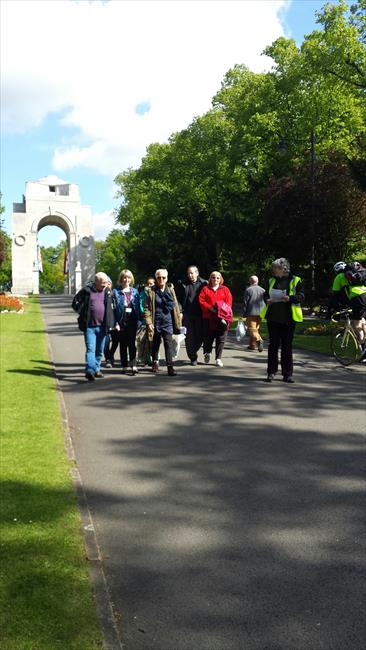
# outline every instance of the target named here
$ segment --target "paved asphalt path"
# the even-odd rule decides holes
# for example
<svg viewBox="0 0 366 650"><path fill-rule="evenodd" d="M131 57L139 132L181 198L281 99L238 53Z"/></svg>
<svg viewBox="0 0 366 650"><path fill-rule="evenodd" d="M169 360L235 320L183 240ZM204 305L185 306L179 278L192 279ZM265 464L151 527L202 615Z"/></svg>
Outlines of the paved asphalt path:
<svg viewBox="0 0 366 650"><path fill-rule="evenodd" d="M366 643L365 620L365 551L364 542L365 416L364 405L365 367L343 368L324 356L296 351L295 385L286 385L279 380L270 385L265 383L266 353L249 353L232 337L224 352L224 369L202 365L189 367L182 349L177 364L178 377L169 378L164 370L156 377L145 368L135 377L122 375L118 368L105 371L106 378L89 384L83 377L84 344L67 296L42 297L43 312L68 413L76 455L104 561L105 573L125 650L364 650Z"/></svg>

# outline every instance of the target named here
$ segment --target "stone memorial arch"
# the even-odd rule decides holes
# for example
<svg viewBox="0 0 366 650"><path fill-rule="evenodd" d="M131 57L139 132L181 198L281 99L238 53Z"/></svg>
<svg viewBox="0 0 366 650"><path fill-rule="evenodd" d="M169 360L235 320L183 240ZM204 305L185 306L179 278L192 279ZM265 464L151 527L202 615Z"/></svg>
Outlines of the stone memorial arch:
<svg viewBox="0 0 366 650"><path fill-rule="evenodd" d="M68 270L65 276L65 292L73 294L89 280L93 278L95 271L95 249L93 223L90 208L80 204L79 186L63 181L54 176L48 176L35 181L28 181L22 203L13 203L12 228L12 293L17 294L39 293L39 274L41 270L40 250L38 244L38 233L43 227L51 225L58 226L66 233L68 254Z"/></svg>

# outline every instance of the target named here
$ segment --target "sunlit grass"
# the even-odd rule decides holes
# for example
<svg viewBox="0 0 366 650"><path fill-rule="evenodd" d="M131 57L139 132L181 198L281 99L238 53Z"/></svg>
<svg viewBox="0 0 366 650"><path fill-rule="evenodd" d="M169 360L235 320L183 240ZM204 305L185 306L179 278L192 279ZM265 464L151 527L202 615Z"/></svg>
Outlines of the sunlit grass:
<svg viewBox="0 0 366 650"><path fill-rule="evenodd" d="M305 349L310 351L319 352L326 355L331 355L330 342L330 335L319 334L317 335L303 333L304 330L311 325L315 325L319 323L324 323L324 321L313 319L297 324L296 326L293 344L295 348ZM268 339L268 331L266 322L262 320L260 328L261 335L264 339ZM239 314L235 314L234 321L232 325L232 330L235 330L239 316Z"/></svg>
<svg viewBox="0 0 366 650"><path fill-rule="evenodd" d="M36 298L27 300L24 314L0 314L1 336L1 465L2 481L0 511L2 524L1 541L1 650L50 650L54 648L92 650L102 646L88 574L79 516L70 474L70 463L65 452L59 404L54 379L49 362L42 318L38 302Z"/></svg>

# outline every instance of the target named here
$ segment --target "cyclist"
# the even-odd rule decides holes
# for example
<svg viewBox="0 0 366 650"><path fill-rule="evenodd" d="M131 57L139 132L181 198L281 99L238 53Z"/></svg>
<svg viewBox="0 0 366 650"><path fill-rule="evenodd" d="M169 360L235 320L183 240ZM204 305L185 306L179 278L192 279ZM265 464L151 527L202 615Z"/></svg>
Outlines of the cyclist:
<svg viewBox="0 0 366 650"><path fill-rule="evenodd" d="M366 337L366 271L359 262L353 262L345 268L344 273L347 284L345 290L349 303L349 305L352 310L351 318L353 327L357 334L361 345L364 346ZM365 357L366 349L365 347L362 357L363 359Z"/></svg>
<svg viewBox="0 0 366 650"><path fill-rule="evenodd" d="M345 289L347 285L347 282L345 274L345 270L348 266L346 262L340 261L334 265L333 269L336 275L333 281L330 298L329 305L329 313L335 310L345 308L349 306L348 297L347 297Z"/></svg>
<svg viewBox="0 0 366 650"><path fill-rule="evenodd" d="M359 262L346 263L341 261L335 264L333 268L336 275L333 282L332 288L332 292L329 304L330 311L348 307L352 309L351 320L352 318L352 324L361 344L364 348L362 359L366 356L365 340L366 338L366 271Z"/></svg>

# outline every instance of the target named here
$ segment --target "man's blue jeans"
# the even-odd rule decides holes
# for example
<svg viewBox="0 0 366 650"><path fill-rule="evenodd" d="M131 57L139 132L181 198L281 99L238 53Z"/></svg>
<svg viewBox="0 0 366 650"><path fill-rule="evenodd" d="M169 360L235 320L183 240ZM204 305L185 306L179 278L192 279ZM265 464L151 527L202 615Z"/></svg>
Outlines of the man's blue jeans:
<svg viewBox="0 0 366 650"><path fill-rule="evenodd" d="M94 327L87 327L87 328L84 334L86 350L85 357L86 366L85 371L94 374L100 370L102 360L104 351L106 335L104 326L96 326Z"/></svg>

